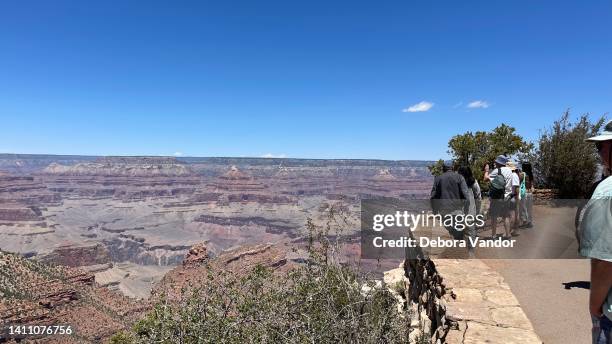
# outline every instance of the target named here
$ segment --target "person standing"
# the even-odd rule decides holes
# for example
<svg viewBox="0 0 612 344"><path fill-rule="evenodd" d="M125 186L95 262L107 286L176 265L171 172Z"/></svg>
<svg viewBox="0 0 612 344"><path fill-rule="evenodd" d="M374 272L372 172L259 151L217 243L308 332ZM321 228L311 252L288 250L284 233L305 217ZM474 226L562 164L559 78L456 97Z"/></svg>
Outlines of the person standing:
<svg viewBox="0 0 612 344"><path fill-rule="evenodd" d="M467 201L471 193L468 189L465 179L459 174L453 171L449 165L443 165L443 174L435 178L431 193L432 208L434 212L444 215L450 214L452 215L465 214L468 210L468 205ZM446 228L455 240L463 240L463 231L450 226Z"/></svg>
<svg viewBox="0 0 612 344"><path fill-rule="evenodd" d="M522 166L520 194L520 216L521 224L518 228L527 229L533 227L533 190L534 188L532 168L531 164L528 162L524 162Z"/></svg>
<svg viewBox="0 0 612 344"><path fill-rule="evenodd" d="M510 201L510 206L512 214L513 221L512 226L512 235L516 236L517 234L516 230L519 226L520 197L520 187L521 183L520 180L519 171L513 160L508 160L507 166L512 172L511 194Z"/></svg>
<svg viewBox="0 0 612 344"><path fill-rule="evenodd" d="M468 204L469 202L468 210L466 214L474 216L474 217L480 213L481 201L482 201L481 190L479 184L475 179L472 172L471 167L463 165L458 169L458 173L464 178L469 191L471 191L468 195ZM467 233L470 238L475 239L477 235L476 226L471 226L466 228ZM471 241L469 241L468 244L470 251L473 251L473 247L471 247Z"/></svg>
<svg viewBox="0 0 612 344"><path fill-rule="evenodd" d="M495 239L498 218L502 219L504 226L505 234L505 238L511 238L510 229L509 218L511 210L510 205L510 201L512 193L512 170L506 166L508 160L505 155L499 155L494 162L495 168L491 172L488 163L484 168L484 181L490 184L489 194L491 201L489 213L492 223L492 238Z"/></svg>
<svg viewBox="0 0 612 344"><path fill-rule="evenodd" d="M612 178L606 178L597 185L590 199L583 209L578 231L580 247L580 254L591 259L591 282L589 304L589 309L593 322L592 339L593 344L612 344ZM609 175L612 171L612 121L606 125L602 134L588 139L588 141L595 142L602 162Z"/></svg>

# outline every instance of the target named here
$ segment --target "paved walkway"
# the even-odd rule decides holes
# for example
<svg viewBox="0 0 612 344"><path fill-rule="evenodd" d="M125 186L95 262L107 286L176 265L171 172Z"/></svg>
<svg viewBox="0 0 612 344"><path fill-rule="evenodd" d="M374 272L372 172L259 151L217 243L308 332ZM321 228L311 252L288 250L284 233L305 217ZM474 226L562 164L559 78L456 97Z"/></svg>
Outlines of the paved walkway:
<svg viewBox="0 0 612 344"><path fill-rule="evenodd" d="M588 285L590 271L588 259L568 259L577 257L577 244L573 236L573 223L575 213L574 209L534 206L535 228L520 231L520 236L516 237L519 246L511 251L514 257L554 256L558 259L483 259L486 264L501 275L513 293L538 334L544 343L569 343L573 344L590 343L590 334L591 326L588 305L589 292ZM455 258L466 254L455 250L445 250L439 257ZM490 230L480 233L482 237L491 236ZM503 226L498 226L498 234L502 232ZM476 254L482 258L488 254ZM565 284L569 284L570 289L566 289Z"/></svg>
<svg viewBox="0 0 612 344"><path fill-rule="evenodd" d="M483 262L502 275L521 305L523 310L532 323L536 332L545 343L573 344L590 343L590 334L591 326L588 305L589 291L582 282L589 281L589 261L584 259L574 260L563 259L565 260L487 260ZM573 287L566 289L563 283L572 283Z"/></svg>
<svg viewBox="0 0 612 344"><path fill-rule="evenodd" d="M566 247L559 259L527 259L483 260L492 268L501 274L514 293L537 332L545 343L566 343L570 344L590 343L590 334L591 326L588 308L590 270L589 259L562 259L566 258L577 258L577 242L572 238L573 234L575 209L534 206L535 228L520 231L520 236L516 238L519 244L518 256L529 257L537 256L537 250L560 252L559 247ZM564 283L569 283L570 289L566 289Z"/></svg>
<svg viewBox="0 0 612 344"><path fill-rule="evenodd" d="M522 305L505 282L503 277L480 260L476 259L467 260L447 259L434 260L438 273L442 276L447 292L443 297L446 304L446 318L458 323L458 328L450 331L446 338L446 343L468 343L531 344L542 343L529 320L522 309Z"/></svg>

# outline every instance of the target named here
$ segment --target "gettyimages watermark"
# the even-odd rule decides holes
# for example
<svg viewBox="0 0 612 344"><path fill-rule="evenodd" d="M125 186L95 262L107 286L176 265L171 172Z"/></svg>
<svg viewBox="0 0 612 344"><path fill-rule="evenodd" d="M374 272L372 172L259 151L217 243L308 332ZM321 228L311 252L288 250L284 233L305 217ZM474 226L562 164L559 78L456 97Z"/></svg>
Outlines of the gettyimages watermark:
<svg viewBox="0 0 612 344"><path fill-rule="evenodd" d="M522 204L509 201L503 212L490 210L490 202L486 199L478 210L463 200L403 200L391 198L363 199L361 203L361 259L402 259L413 256L415 250L430 256L446 258L529 259L580 259L579 250L580 226L584 217L588 217L588 210L594 207L609 206L609 200L594 200L590 203L586 200L550 200L538 202L529 208L530 214L521 211ZM607 238L603 232L601 236L590 239L597 245L612 245L612 238ZM493 221L495 221L495 233L493 233ZM529 226L520 225L529 222Z"/></svg>

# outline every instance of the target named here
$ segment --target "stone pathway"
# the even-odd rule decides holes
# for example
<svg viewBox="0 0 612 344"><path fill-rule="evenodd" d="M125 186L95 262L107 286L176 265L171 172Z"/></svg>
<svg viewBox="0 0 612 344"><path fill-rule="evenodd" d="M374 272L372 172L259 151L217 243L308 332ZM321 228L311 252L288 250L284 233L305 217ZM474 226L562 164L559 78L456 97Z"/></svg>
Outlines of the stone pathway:
<svg viewBox="0 0 612 344"><path fill-rule="evenodd" d="M536 333L531 323L521 308L519 302L501 276L478 259L466 260L441 260L434 260L438 272L443 278L443 282L446 287L446 294L442 297L446 305L446 318L451 321L456 322L457 326L449 331L446 337L446 343L502 343L506 344L519 343L523 344L532 343L543 343Z"/></svg>

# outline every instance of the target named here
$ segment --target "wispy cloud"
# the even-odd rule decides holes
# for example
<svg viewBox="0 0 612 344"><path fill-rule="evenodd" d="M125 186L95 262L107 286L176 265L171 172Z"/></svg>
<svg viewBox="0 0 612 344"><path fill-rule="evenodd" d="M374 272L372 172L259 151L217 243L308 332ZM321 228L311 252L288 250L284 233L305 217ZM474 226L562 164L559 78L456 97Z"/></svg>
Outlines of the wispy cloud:
<svg viewBox="0 0 612 344"><path fill-rule="evenodd" d="M452 107L454 108L458 108L462 106L463 104L463 102L461 101L457 103Z"/></svg>
<svg viewBox="0 0 612 344"><path fill-rule="evenodd" d="M184 155L184 153L179 151L176 152L175 153L174 151L173 156L178 157L180 157Z"/></svg>
<svg viewBox="0 0 612 344"><path fill-rule="evenodd" d="M434 105L434 103L426 101L422 101L402 110L402 112L411 112L409 113L418 112L425 112L430 110Z"/></svg>
<svg viewBox="0 0 612 344"><path fill-rule="evenodd" d="M471 109L482 108L488 108L490 105L487 101L483 100L476 100L471 102L466 106Z"/></svg>
<svg viewBox="0 0 612 344"><path fill-rule="evenodd" d="M263 158L284 158L287 156L284 154L277 154L267 153L261 156Z"/></svg>

